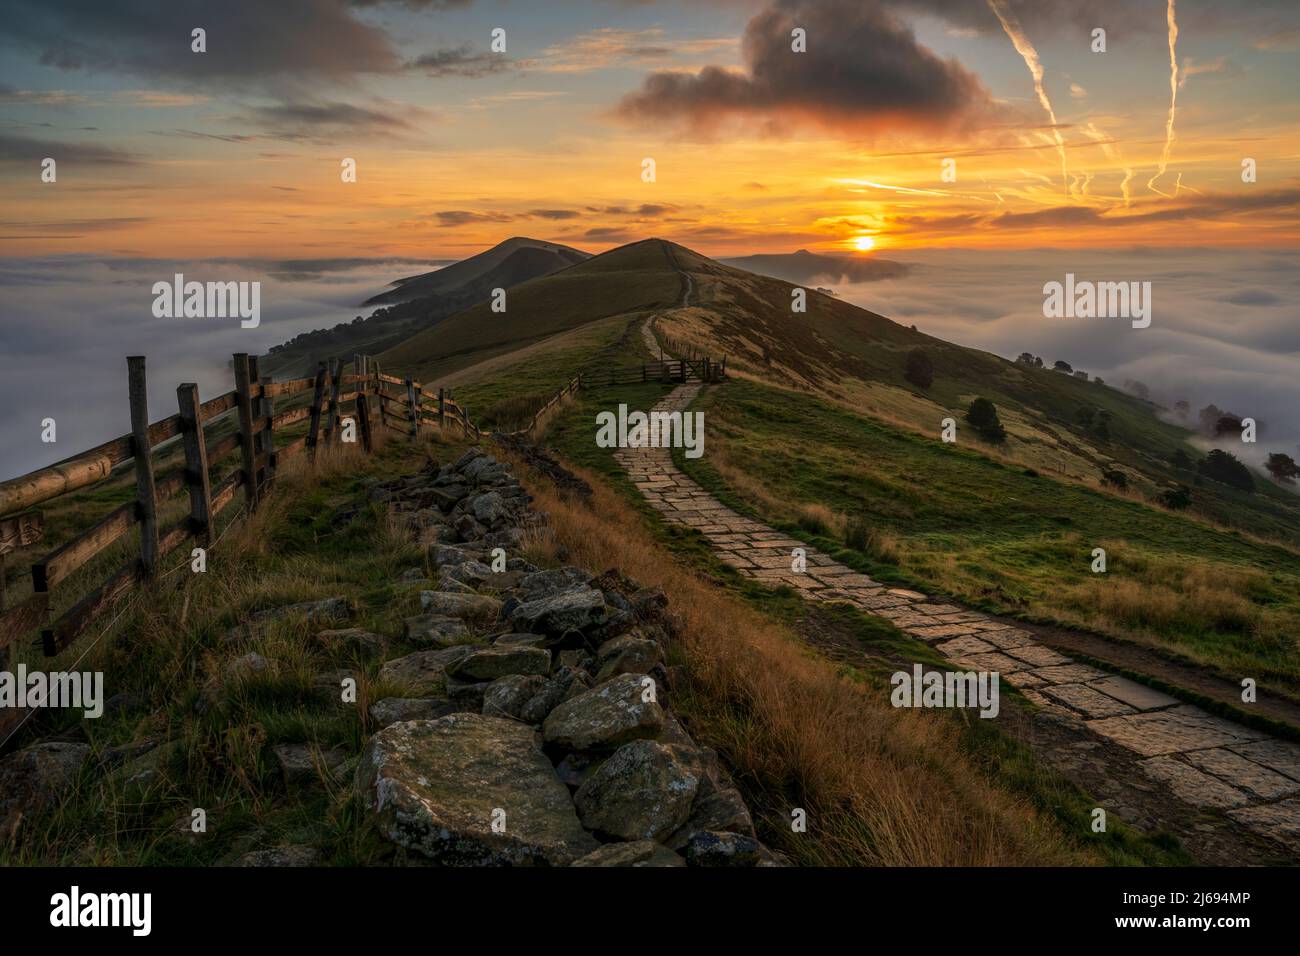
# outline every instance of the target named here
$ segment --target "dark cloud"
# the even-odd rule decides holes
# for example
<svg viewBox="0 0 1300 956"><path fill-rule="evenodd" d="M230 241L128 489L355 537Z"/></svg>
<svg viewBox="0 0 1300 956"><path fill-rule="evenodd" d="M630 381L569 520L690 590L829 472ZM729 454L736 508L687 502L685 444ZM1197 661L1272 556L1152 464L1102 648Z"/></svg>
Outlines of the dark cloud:
<svg viewBox="0 0 1300 956"><path fill-rule="evenodd" d="M528 213L528 217L552 220L565 220L577 218L581 215L577 210L556 209L535 209Z"/></svg>
<svg viewBox="0 0 1300 956"><path fill-rule="evenodd" d="M513 221L515 217L505 213L497 212L480 212L460 210L436 212L436 216L441 226L458 226L473 223L500 223Z"/></svg>
<svg viewBox="0 0 1300 956"><path fill-rule="evenodd" d="M1262 306L1278 304L1283 301L1279 296L1266 290L1258 289L1246 289L1228 295L1222 300L1232 304L1251 306Z"/></svg>
<svg viewBox="0 0 1300 956"><path fill-rule="evenodd" d="M342 80L364 72L390 72L401 68L401 60L383 31L357 18L351 6L342 0L224 0L220 3L158 3L153 0L59 0L5 0L4 11L5 30L1 43L28 51L42 63L69 70L105 71L166 78L188 85L210 87L214 82L237 88L260 88L272 77L300 89L323 77ZM207 53L191 52L191 30L197 26L207 30Z"/></svg>
<svg viewBox="0 0 1300 956"><path fill-rule="evenodd" d="M47 157L55 159L57 164L116 165L130 165L140 162L133 155L113 148L85 142L62 142L55 140L37 139L0 133L0 163L31 163L34 167Z"/></svg>
<svg viewBox="0 0 1300 956"><path fill-rule="evenodd" d="M1121 38L1126 34L1166 34L1165 5L1136 3L1131 0L1006 0L1007 7L1028 31L1047 37L1059 35L1064 29L1073 35L1088 34L1096 27L1105 27L1109 39ZM1294 20L1295 0L1255 0L1245 5L1239 0L1201 0L1195 5L1181 5L1178 10L1179 27L1239 28L1249 23L1253 26ZM931 15L959 28L980 34L1000 34L1003 28L984 0L881 0L888 6L899 11Z"/></svg>
<svg viewBox="0 0 1300 956"><path fill-rule="evenodd" d="M475 51L471 44L466 44L459 47L436 50L408 62L407 67L433 77L450 76L479 77L503 71L510 65L504 55L483 51Z"/></svg>
<svg viewBox="0 0 1300 956"><path fill-rule="evenodd" d="M910 28L873 0L779 0L750 20L743 39L745 71L735 71L708 65L697 73L656 72L646 77L641 88L622 99L617 112L627 120L682 121L696 132L705 134L721 119L757 120L772 132L783 122L811 122L841 131L850 129L862 132L905 127L939 130L965 127L996 110L981 80L953 59L944 60L920 44ZM796 26L807 30L807 53L791 51L791 32Z"/></svg>
<svg viewBox="0 0 1300 956"><path fill-rule="evenodd" d="M248 123L261 127L266 138L312 142L328 142L340 136L354 136L358 134L395 134L411 129L411 124L404 118L388 111L341 102L285 103L252 108L244 119Z"/></svg>

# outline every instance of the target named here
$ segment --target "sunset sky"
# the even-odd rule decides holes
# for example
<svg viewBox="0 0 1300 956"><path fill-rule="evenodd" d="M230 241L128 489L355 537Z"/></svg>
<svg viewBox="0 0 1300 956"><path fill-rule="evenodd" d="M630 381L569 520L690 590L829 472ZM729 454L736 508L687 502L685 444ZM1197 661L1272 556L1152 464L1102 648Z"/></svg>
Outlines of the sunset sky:
<svg viewBox="0 0 1300 956"><path fill-rule="evenodd" d="M138 257L462 257L515 233L564 242L595 252L652 234L711 254L945 247L1295 246L1300 240L1300 101L1296 97L1300 3L1179 0L1173 77L1166 0L880 0L532 3L304 0L150 3L4 1L0 95L0 256L82 253ZM339 180L343 157L357 160L358 183ZM193 27L207 30L207 53L190 52ZM1244 184L1240 165L1247 156L1257 161L1258 181ZM57 160L57 183L40 182L44 157ZM807 53L790 50L793 26L807 31ZM1106 29L1107 53L1090 52L1094 27ZM491 31L505 29L507 52L490 53ZM645 157L656 160L657 182L641 182ZM956 182L943 182L943 159L955 159ZM1036 56L1043 74L1040 100L1030 68ZM1170 138L1171 77L1178 90Z"/></svg>

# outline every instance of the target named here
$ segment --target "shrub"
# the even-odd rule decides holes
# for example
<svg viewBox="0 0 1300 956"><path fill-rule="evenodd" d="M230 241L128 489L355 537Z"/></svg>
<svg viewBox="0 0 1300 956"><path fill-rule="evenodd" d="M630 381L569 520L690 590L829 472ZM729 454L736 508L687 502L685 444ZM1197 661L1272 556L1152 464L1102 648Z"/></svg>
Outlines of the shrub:
<svg viewBox="0 0 1300 956"><path fill-rule="evenodd" d="M981 436L987 440L996 443L1004 442L1006 435L1005 430L1001 424L994 404L985 398L979 397L971 402L965 417Z"/></svg>
<svg viewBox="0 0 1300 956"><path fill-rule="evenodd" d="M934 375L933 364L927 353L919 348L914 348L908 354L906 361L905 378L922 389L927 388L932 384Z"/></svg>
<svg viewBox="0 0 1300 956"><path fill-rule="evenodd" d="M1198 471L1206 477L1211 479L1245 491L1254 491L1254 482L1249 469L1231 454L1216 448L1210 452L1205 459L1198 463Z"/></svg>

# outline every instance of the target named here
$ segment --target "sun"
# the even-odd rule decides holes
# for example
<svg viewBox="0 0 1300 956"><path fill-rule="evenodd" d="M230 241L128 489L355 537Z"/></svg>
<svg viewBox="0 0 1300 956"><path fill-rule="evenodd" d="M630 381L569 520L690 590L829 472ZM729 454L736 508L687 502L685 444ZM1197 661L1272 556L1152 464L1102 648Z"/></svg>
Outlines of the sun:
<svg viewBox="0 0 1300 956"><path fill-rule="evenodd" d="M871 251L875 245L875 241L873 237L866 235L855 237L854 242L855 248L859 251Z"/></svg>

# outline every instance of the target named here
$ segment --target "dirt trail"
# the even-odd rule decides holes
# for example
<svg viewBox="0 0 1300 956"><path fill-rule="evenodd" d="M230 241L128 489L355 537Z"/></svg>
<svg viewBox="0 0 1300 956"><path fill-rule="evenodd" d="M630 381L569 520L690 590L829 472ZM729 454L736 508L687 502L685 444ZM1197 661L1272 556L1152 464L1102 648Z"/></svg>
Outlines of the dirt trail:
<svg viewBox="0 0 1300 956"><path fill-rule="evenodd" d="M787 585L811 601L845 603L890 621L907 633L935 646L958 670L994 671L1039 707L1032 715L1006 708L1007 728L1032 744L1040 754L1103 801L1103 808L1138 826L1160 826L1177 833L1200 861L1220 864L1260 862L1268 858L1300 860L1300 746L1213 715L1146 686L1076 661L1046 645L1029 631L986 614L881 583L839 563L810 545L729 509L676 467L668 448L622 449L615 455L645 499L666 520L698 530L721 560L743 575L772 586ZM684 412L703 386L691 382L675 389L652 409L658 412ZM641 327L648 346L657 351L650 319ZM794 549L802 549L806 570L793 571Z"/></svg>

